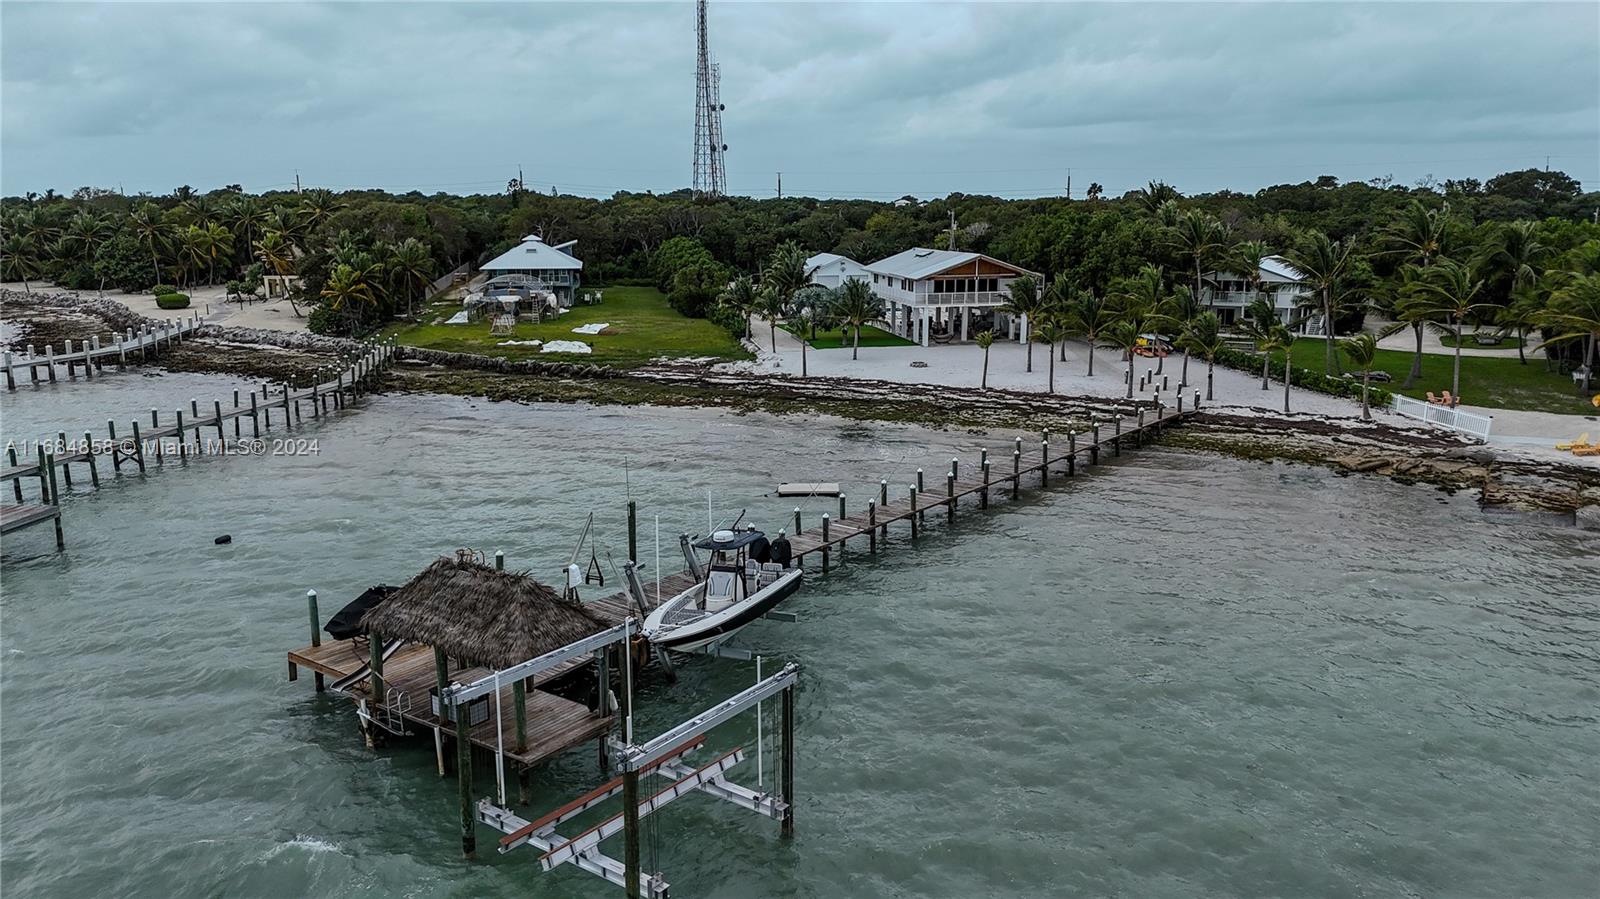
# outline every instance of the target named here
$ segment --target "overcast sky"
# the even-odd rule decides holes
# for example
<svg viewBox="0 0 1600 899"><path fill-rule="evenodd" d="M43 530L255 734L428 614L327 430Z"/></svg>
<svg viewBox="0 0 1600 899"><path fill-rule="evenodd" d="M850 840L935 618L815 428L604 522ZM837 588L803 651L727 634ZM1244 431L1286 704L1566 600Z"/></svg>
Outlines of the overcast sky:
<svg viewBox="0 0 1600 899"><path fill-rule="evenodd" d="M771 197L780 169L786 194L883 198L963 192L1032 197L1062 193L1069 166L1076 196L1095 180L1113 195L1159 177L1187 191L1255 188L1332 173L1344 180L1482 177L1547 161L1595 188L1600 182L1600 3L1081 4L711 3L709 39L722 72L729 192ZM472 193L502 190L521 164L530 188L603 196L620 189L662 191L689 186L693 127L695 56L693 3L198 3L40 4L0 3L0 193L95 185L135 192L241 183L249 191L292 186L297 169L306 185Z"/></svg>

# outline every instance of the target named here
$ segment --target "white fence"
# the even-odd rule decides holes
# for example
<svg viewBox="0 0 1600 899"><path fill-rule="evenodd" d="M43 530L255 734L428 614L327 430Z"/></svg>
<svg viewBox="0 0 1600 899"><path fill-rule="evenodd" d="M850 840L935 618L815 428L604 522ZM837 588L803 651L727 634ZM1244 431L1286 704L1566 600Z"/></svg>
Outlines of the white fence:
<svg viewBox="0 0 1600 899"><path fill-rule="evenodd" d="M1493 418L1438 404L1434 404L1395 394L1393 398L1393 411L1402 416L1422 421L1485 440L1489 437Z"/></svg>

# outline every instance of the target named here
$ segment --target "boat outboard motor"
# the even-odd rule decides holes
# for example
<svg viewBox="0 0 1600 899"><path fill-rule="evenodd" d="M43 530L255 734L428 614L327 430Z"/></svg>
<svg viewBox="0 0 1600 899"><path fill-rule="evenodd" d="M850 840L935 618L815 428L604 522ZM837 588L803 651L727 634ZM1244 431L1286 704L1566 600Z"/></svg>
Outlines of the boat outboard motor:
<svg viewBox="0 0 1600 899"><path fill-rule="evenodd" d="M792 554L791 546L785 535L781 531L778 537L769 544L768 555L771 562L778 564L787 570L790 566Z"/></svg>
<svg viewBox="0 0 1600 899"><path fill-rule="evenodd" d="M332 616L323 630L336 640L349 639L366 635L366 630L359 623L365 612L380 604L399 588L391 586L381 585L371 587Z"/></svg>
<svg viewBox="0 0 1600 899"><path fill-rule="evenodd" d="M747 546L748 557L759 563L767 563L771 561L770 554L771 543L763 536L759 536Z"/></svg>

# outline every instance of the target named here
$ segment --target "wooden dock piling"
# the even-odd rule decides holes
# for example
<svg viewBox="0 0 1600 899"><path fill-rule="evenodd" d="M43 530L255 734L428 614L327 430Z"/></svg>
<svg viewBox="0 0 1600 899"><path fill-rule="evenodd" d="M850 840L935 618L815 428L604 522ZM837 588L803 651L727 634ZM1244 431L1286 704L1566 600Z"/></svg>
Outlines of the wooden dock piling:
<svg viewBox="0 0 1600 899"><path fill-rule="evenodd" d="M317 592L313 589L307 589L307 600L310 628L311 647L319 647L321 643L321 631ZM325 675L317 670L314 674L314 683L316 692L325 692ZM293 679L293 668L291 668L291 679Z"/></svg>
<svg viewBox="0 0 1600 899"><path fill-rule="evenodd" d="M73 486L71 473L69 465L63 463L62 468L62 478L66 487L70 491ZM58 432L58 436L56 446L59 452L66 452L66 442L65 432Z"/></svg>
<svg viewBox="0 0 1600 899"><path fill-rule="evenodd" d="M92 452L88 452L88 465L90 472L91 482L91 486L98 489L100 484L98 474L96 458L96 454ZM87 447L92 445L93 440L91 435L87 430L84 434L84 445Z"/></svg>

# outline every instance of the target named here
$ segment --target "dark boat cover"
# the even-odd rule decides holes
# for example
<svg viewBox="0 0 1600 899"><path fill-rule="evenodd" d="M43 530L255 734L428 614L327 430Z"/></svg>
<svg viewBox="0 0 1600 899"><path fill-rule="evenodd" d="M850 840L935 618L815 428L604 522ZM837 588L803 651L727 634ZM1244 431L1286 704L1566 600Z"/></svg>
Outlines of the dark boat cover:
<svg viewBox="0 0 1600 899"><path fill-rule="evenodd" d="M330 618L324 629L333 639L348 639L365 635L367 631L358 624L366 611L380 604L399 588L391 586L379 585L368 589Z"/></svg>

